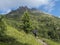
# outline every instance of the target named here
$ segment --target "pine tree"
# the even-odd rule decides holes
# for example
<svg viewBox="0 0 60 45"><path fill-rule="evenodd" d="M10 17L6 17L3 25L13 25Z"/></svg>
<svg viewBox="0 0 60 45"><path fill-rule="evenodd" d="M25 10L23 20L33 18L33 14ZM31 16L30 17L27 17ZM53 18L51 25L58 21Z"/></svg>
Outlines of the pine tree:
<svg viewBox="0 0 60 45"><path fill-rule="evenodd" d="M22 27L24 27L22 29L26 32L28 33L31 29L31 25L29 13L26 11L22 17L22 25L23 23Z"/></svg>

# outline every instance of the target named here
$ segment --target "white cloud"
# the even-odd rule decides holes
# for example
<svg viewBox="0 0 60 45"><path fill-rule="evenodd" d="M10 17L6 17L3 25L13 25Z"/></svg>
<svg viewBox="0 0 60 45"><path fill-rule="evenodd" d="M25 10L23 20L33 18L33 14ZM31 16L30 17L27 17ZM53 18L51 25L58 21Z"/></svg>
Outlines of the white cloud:
<svg viewBox="0 0 60 45"><path fill-rule="evenodd" d="M1 10L3 8L9 8L18 6L22 6L23 4L23 6L34 7L38 7L39 5L43 5L44 3L44 5L48 3L48 0L0 0L0 6Z"/></svg>
<svg viewBox="0 0 60 45"><path fill-rule="evenodd" d="M52 12L50 11L54 10L55 5L58 0L50 0L50 2L43 8L49 12Z"/></svg>
<svg viewBox="0 0 60 45"><path fill-rule="evenodd" d="M60 18L60 16L57 17Z"/></svg>
<svg viewBox="0 0 60 45"><path fill-rule="evenodd" d="M50 11L54 9L53 8L55 5L55 1L57 0L52 1L48 0L0 0L0 10L5 10L3 11L7 10L7 11L14 8L21 6L27 6L31 8L32 7L38 8L39 7L43 5L45 5L45 9Z"/></svg>

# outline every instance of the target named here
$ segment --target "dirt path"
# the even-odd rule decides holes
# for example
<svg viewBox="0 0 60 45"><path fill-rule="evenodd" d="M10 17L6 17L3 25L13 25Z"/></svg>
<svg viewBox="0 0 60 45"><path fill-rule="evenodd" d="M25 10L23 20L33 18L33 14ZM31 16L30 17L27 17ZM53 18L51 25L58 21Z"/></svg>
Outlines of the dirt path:
<svg viewBox="0 0 60 45"><path fill-rule="evenodd" d="M37 41L43 44L44 45L49 45L47 43L42 40L37 38Z"/></svg>

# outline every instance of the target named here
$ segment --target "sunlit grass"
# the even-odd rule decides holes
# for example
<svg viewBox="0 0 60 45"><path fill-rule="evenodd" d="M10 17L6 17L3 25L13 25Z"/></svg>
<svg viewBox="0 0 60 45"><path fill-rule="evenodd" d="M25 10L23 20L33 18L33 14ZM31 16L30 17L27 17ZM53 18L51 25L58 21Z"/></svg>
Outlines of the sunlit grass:
<svg viewBox="0 0 60 45"><path fill-rule="evenodd" d="M16 40L17 41L26 45L43 45L39 42L38 42L36 38L30 34L27 34L23 31L19 31L16 29L8 25L7 26L6 34L11 37L15 38ZM19 45L20 45L20 44L19 43Z"/></svg>
<svg viewBox="0 0 60 45"><path fill-rule="evenodd" d="M45 39L45 42L49 45L60 45L60 43L54 41L49 39Z"/></svg>

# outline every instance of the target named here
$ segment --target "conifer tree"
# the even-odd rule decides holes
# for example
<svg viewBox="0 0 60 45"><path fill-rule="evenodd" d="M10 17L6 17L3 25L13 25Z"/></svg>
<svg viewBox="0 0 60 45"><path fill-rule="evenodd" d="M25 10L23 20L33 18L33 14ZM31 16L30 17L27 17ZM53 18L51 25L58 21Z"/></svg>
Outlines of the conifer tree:
<svg viewBox="0 0 60 45"><path fill-rule="evenodd" d="M24 28L22 28L25 32L29 32L31 29L31 25L29 13L27 11L23 13L25 14L22 16L22 25L23 23L22 27Z"/></svg>

